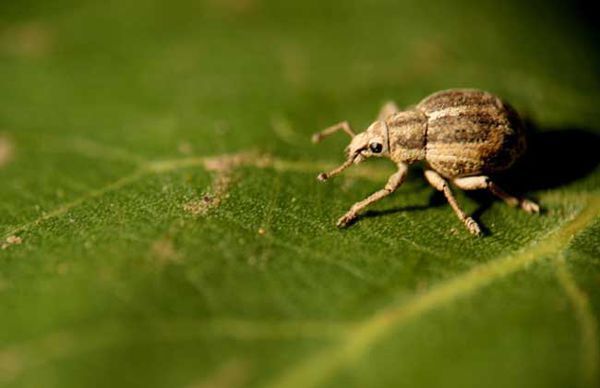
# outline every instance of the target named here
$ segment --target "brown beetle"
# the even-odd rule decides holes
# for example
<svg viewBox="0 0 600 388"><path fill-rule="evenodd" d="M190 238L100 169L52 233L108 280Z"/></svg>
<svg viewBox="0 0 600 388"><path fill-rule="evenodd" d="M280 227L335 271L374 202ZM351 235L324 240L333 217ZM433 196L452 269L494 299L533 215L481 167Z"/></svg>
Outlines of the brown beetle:
<svg viewBox="0 0 600 388"><path fill-rule="evenodd" d="M539 206L532 201L510 195L491 180L488 175L505 170L511 166L525 150L525 140L522 122L516 112L494 95L484 91L468 89L451 89L432 94L414 107L401 112L393 102L387 103L382 109L377 120L361 133L355 134L348 122L342 122L313 135L313 141L318 142L324 137L342 129L353 138L347 149L347 161L331 172L319 174L318 179L323 181L339 173L353 164L357 164L372 156L389 158L397 165L398 171L391 175L385 187L352 206L348 212L338 220L337 225L342 228L355 219L362 209L394 192L405 180L409 165L420 160L426 163L425 178L435 189L442 192L457 215L471 233L478 235L482 232L477 223L460 208L448 184L448 180L459 188L466 190L487 189L511 206L518 206L529 213L539 213Z"/></svg>

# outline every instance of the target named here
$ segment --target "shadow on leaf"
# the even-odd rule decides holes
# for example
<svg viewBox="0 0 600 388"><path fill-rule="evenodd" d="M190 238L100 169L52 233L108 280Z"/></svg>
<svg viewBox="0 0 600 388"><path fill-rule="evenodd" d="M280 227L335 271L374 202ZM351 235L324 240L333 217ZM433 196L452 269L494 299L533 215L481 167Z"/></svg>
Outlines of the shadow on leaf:
<svg viewBox="0 0 600 388"><path fill-rule="evenodd" d="M390 209L378 210L369 210L361 214L357 217L357 221L364 218L370 218L383 216L390 215L402 212L406 212L421 211L429 209L433 205L412 205L410 206L395 207Z"/></svg>
<svg viewBox="0 0 600 388"><path fill-rule="evenodd" d="M593 172L600 163L600 136L593 131L575 128L547 129L541 132L533 124L527 123L530 130L528 150L520 161L506 173L499 176L499 182L504 183L519 193L557 188L581 179Z"/></svg>
<svg viewBox="0 0 600 388"><path fill-rule="evenodd" d="M511 193L523 196L533 191L554 189L574 182L585 177L594 171L600 163L600 137L595 131L573 128L562 128L558 129L548 128L541 131L533 124L528 121L528 148L526 154L507 172L494 176L499 185ZM478 221L482 215L498 199L484 191L467 192L468 196L476 200L480 205L471 216ZM543 214L545 204L541 204ZM489 230L484 234L490 234Z"/></svg>

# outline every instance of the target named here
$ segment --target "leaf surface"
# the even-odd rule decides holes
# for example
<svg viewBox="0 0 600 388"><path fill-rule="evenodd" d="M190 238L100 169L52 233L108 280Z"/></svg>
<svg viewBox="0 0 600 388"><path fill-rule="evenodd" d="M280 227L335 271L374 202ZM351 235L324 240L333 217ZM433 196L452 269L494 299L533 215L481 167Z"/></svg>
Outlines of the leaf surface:
<svg viewBox="0 0 600 388"><path fill-rule="evenodd" d="M568 5L472 2L436 3L376 1L337 2L333 1L276 2L268 0L85 2L25 2L0 4L0 317L0 384L12 387L38 386L55 387L107 386L292 387L330 386L527 387L599 386L600 376L598 318L600 307L600 174L598 170L600 74L597 29L583 12ZM537 217L512 209L484 194L455 192L459 203L483 225L487 235L475 239L466 232L449 207L422 178L422 166L414 166L406 183L392 196L371 207L350 229L338 230L333 224L351 205L381 187L394 169L384 161L369 161L324 184L315 181L316 174L340 164L347 139L340 134L316 146L309 143L311 133L346 118L358 129L366 127L387 99L406 107L435 91L452 87L475 87L501 94L531 121L530 152L513 173L499 179L510 187L540 201L545 211Z"/></svg>

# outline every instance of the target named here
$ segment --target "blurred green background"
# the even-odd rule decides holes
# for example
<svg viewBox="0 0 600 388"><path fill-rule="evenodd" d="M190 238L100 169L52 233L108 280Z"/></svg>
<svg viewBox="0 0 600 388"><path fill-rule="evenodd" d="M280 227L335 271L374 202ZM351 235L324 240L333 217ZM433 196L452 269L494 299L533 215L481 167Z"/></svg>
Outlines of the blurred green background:
<svg viewBox="0 0 600 388"><path fill-rule="evenodd" d="M273 1L269 0L147 1L20 1L1 1L0 7L0 386L21 387L157 386L214 387L269 386L544 387L599 386L598 315L600 308L600 173L597 168L600 127L600 45L590 3L534 1ZM523 189L543 204L546 213L535 218L482 196L456 194L459 200L488 230L484 239L471 238L415 169L406 184L348 230L338 231L333 223L352 204L383 185L392 168L386 161L370 162L323 186L313 179L320 170L341 161L347 139L340 135L314 147L309 134L346 118L358 129L367 126L387 99L408 107L434 91L454 87L476 87L502 95L533 122L539 141L532 158L535 168L521 170Z"/></svg>

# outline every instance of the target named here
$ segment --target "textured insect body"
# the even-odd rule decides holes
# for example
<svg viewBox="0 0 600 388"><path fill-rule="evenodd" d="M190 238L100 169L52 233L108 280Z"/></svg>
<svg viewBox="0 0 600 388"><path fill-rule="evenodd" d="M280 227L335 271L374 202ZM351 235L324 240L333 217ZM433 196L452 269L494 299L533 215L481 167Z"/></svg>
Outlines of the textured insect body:
<svg viewBox="0 0 600 388"><path fill-rule="evenodd" d="M444 176L449 178L472 175L494 173L509 168L525 150L525 140L522 123L517 114L497 97L489 93L478 91L447 91L434 94L423 101L416 107L428 117L426 160L431 167Z"/></svg>
<svg viewBox="0 0 600 388"><path fill-rule="evenodd" d="M397 113L385 119L385 122L389 131L390 157L393 161L410 163L426 159L427 131L427 116L419 110L411 110Z"/></svg>
<svg viewBox="0 0 600 388"><path fill-rule="evenodd" d="M321 173L318 178L324 180L371 156L386 157L397 163L398 172L392 175L384 189L357 203L338 222L338 226L345 226L355 218L361 209L395 191L405 179L408 165L417 161L424 161L428 167L424 176L434 188L443 192L457 215L472 233L480 234L480 227L462 211L455 199L446 180L450 180L456 186L466 190L487 189L513 206L519 206L529 212L539 212L538 205L529 200L513 197L501 189L487 176L511 167L525 149L525 139L521 120L514 110L494 95L483 91L454 89L436 93L426 98L413 108L401 112L392 102L383 107L377 120L363 132L356 135L347 122L337 124L313 136L314 142L339 130L343 130L353 138L347 149L348 158L344 164L327 174Z"/></svg>

